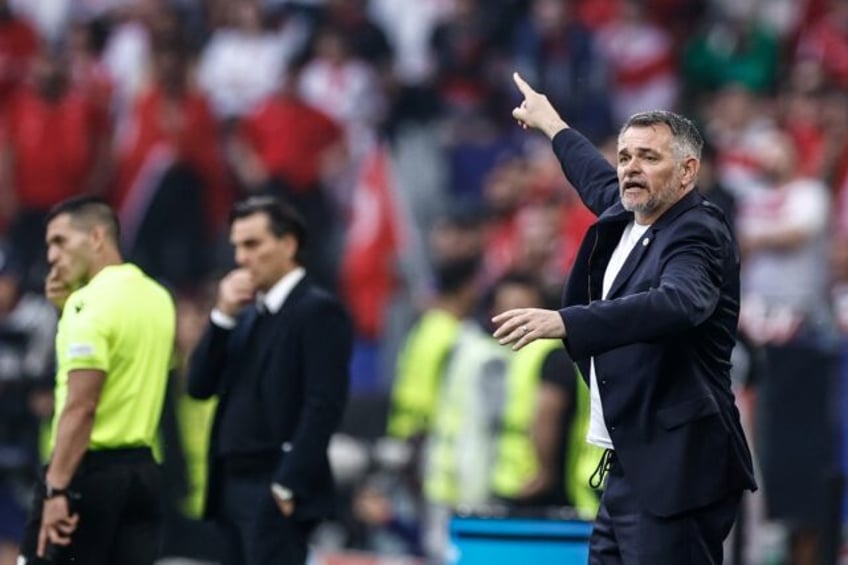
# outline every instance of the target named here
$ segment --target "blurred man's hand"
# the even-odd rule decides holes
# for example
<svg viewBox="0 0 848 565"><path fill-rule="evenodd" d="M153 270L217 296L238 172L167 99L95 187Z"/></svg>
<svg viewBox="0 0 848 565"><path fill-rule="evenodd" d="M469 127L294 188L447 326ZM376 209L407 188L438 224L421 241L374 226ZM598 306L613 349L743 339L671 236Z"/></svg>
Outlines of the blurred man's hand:
<svg viewBox="0 0 848 565"><path fill-rule="evenodd" d="M62 279L56 267L52 267L45 281L45 297L61 311L64 307L65 303L71 292L71 285Z"/></svg>
<svg viewBox="0 0 848 565"><path fill-rule="evenodd" d="M228 316L235 317L243 307L254 299L256 289L249 271L245 269L237 269L232 271L223 278L219 285L218 296L216 307L219 311Z"/></svg>

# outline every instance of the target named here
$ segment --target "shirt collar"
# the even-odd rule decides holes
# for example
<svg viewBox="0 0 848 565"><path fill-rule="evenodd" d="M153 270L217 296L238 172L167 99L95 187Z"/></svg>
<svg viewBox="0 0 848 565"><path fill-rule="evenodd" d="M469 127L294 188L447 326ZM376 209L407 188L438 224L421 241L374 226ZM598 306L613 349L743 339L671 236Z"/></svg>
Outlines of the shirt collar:
<svg viewBox="0 0 848 565"><path fill-rule="evenodd" d="M298 267L285 275L266 293L260 293L257 297L257 307L266 310L272 314L276 314L281 308L293 289L305 276L305 269L302 267Z"/></svg>

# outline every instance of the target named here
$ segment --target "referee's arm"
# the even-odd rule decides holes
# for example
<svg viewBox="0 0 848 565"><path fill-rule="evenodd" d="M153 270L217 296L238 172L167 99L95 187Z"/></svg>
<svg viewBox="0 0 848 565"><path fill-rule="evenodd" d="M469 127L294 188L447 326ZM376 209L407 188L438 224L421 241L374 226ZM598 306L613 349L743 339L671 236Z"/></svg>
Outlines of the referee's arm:
<svg viewBox="0 0 848 565"><path fill-rule="evenodd" d="M77 369L69 371L68 382L68 394L66 403L58 421L54 451L46 475L46 480L51 486L64 489L68 486L81 460L89 445L96 411L106 375L103 371L91 369Z"/></svg>
<svg viewBox="0 0 848 565"><path fill-rule="evenodd" d="M76 369L69 371L67 400L58 420L54 451L45 476L46 487L44 492L57 491L63 492L63 496L52 496L48 494L43 503L37 553L41 557L45 557L48 544L66 545L70 543L72 534L76 528L79 516L71 513L66 491L83 456L89 445L97 407L106 376L104 371L93 369Z"/></svg>

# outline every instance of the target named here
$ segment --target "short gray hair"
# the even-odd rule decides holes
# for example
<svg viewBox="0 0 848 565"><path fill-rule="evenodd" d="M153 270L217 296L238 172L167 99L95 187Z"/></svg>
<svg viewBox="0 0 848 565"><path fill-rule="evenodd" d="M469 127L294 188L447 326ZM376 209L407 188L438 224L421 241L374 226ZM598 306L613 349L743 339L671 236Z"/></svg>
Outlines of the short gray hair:
<svg viewBox="0 0 848 565"><path fill-rule="evenodd" d="M648 127L660 124L666 125L672 133L672 143L673 149L678 159L682 159L690 156L700 160L704 141L699 131L692 121L685 117L669 111L661 110L653 110L633 114L624 124L620 130L619 136L630 127Z"/></svg>

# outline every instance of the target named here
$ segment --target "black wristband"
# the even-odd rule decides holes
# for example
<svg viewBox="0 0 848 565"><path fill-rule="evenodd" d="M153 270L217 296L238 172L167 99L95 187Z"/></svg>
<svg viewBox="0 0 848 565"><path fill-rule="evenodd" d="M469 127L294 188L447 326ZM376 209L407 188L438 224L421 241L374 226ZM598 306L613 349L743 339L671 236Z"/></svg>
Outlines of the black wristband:
<svg viewBox="0 0 848 565"><path fill-rule="evenodd" d="M46 481L44 484L45 488L45 492L44 499L46 500L54 498L59 496L63 496L70 499L71 491L67 488L56 488Z"/></svg>

